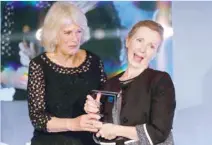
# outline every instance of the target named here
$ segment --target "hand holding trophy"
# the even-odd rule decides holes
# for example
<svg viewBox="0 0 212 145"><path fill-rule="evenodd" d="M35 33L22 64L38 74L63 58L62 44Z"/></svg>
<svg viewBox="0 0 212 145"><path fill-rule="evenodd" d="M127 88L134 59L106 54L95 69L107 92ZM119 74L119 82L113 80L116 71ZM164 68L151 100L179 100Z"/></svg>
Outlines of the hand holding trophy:
<svg viewBox="0 0 212 145"><path fill-rule="evenodd" d="M100 114L101 117L99 121L103 123L104 124L109 124L107 125L114 124L115 124L113 117L113 110L115 106L117 99L118 93L116 92L105 91L97 90L92 90L90 94L90 95L87 96L87 99L85 104L84 109L86 113L91 113ZM117 137L113 135L109 136L109 138L103 138L99 136L99 132L95 135L93 135L93 140L94 138L95 142L100 144L102 142L114 142L114 139ZM100 129L104 126L99 126L93 125Z"/></svg>

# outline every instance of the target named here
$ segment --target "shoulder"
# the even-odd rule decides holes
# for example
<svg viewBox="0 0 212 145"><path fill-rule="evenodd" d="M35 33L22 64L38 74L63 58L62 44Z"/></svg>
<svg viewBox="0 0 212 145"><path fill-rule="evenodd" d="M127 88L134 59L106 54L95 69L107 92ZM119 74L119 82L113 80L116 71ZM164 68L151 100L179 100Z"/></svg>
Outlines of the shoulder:
<svg viewBox="0 0 212 145"><path fill-rule="evenodd" d="M156 82L162 80L163 79L172 81L171 77L168 73L164 71L156 70L149 68L148 67L149 76L152 76L150 77L156 81Z"/></svg>
<svg viewBox="0 0 212 145"><path fill-rule="evenodd" d="M119 78L121 75L121 73L113 77L108 79L104 85L104 87L103 87L105 91L108 91L119 92L121 88L119 87L121 87L120 84Z"/></svg>
<svg viewBox="0 0 212 145"><path fill-rule="evenodd" d="M114 84L118 84L120 82L119 79L123 74L125 72L121 72L111 77L107 80L106 84L110 86L110 85Z"/></svg>
<svg viewBox="0 0 212 145"><path fill-rule="evenodd" d="M167 72L156 70L151 69L148 71L151 71L152 75L153 73L151 84L152 88L156 89L157 91L158 89L162 90L166 89L168 91L170 89L171 89L173 93L175 89L174 86L174 84L171 77Z"/></svg>
<svg viewBox="0 0 212 145"><path fill-rule="evenodd" d="M100 57L93 53L93 52L86 50L85 51L88 57L86 58L90 58L95 61L99 61L97 62L101 61Z"/></svg>
<svg viewBox="0 0 212 145"><path fill-rule="evenodd" d="M34 64L41 65L42 65L43 61L43 58L45 58L45 53L46 52L42 53L30 60L30 65L29 63L30 66Z"/></svg>

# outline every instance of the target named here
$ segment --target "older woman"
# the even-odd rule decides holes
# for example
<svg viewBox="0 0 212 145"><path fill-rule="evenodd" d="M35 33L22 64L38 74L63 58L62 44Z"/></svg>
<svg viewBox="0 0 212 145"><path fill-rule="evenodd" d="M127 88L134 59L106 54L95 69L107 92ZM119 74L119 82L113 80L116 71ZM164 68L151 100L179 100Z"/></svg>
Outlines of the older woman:
<svg viewBox="0 0 212 145"><path fill-rule="evenodd" d="M97 132L97 128L92 125L101 116L94 114L86 114L83 109L86 97L90 90L100 88L103 83L105 82L106 78L101 60L93 54L87 51L80 49L80 45L88 39L88 29L86 17L82 11L68 2L56 2L50 9L47 14L45 19L41 38L43 47L46 49L46 52L31 60L29 67L28 89L28 98L29 114L32 124L35 128L33 137L31 141L31 145L90 145L94 144L90 132ZM83 131L89 131L87 132L81 132Z"/></svg>
<svg viewBox="0 0 212 145"><path fill-rule="evenodd" d="M131 31L130 31L126 40L126 45L128 57L128 66L125 72L121 73L108 81L105 86L104 89L108 91L119 92L119 97L117 99L117 103L113 110L113 116L114 120L118 120L116 124L106 123L99 127L100 129L96 136L110 140L119 144L142 145L150 145L162 143L169 145L173 145L173 140L171 132L175 108L176 107L175 96L175 91L173 83L168 73L148 68L150 62L156 55L163 40L163 27L154 21L147 20L145 21L141 21L134 25ZM87 96L87 100L84 108L87 113L95 113L99 111L99 104L91 96ZM100 96L98 94L98 101ZM97 127L99 124L96 124Z"/></svg>

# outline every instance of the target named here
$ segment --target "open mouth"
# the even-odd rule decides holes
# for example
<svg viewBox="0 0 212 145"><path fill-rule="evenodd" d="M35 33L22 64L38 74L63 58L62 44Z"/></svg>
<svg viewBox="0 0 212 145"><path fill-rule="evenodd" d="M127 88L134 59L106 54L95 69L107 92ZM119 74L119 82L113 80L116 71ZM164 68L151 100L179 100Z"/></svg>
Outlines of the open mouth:
<svg viewBox="0 0 212 145"><path fill-rule="evenodd" d="M140 62L145 58L134 53L134 57L133 55L135 61Z"/></svg>

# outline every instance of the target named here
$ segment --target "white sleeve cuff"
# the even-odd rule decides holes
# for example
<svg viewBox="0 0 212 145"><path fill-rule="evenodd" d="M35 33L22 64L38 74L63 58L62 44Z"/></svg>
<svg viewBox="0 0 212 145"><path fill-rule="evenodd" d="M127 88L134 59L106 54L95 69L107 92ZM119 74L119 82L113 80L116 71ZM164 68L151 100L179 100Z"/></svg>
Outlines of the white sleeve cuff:
<svg viewBox="0 0 212 145"><path fill-rule="evenodd" d="M153 143L148 133L146 126L146 124L143 125L145 133L147 137L150 144L151 145L153 145Z"/></svg>

